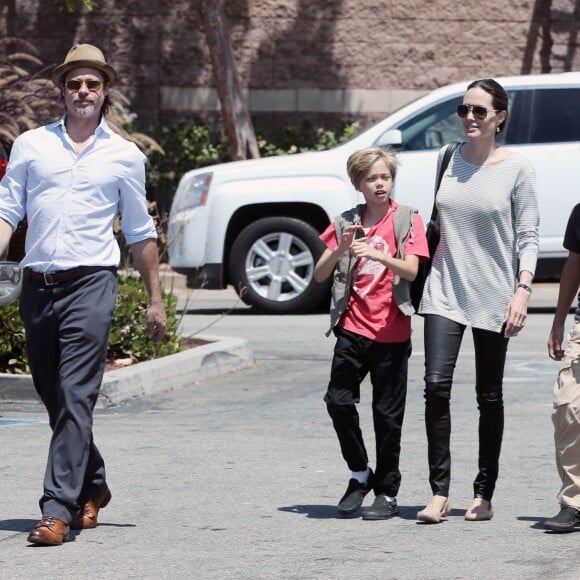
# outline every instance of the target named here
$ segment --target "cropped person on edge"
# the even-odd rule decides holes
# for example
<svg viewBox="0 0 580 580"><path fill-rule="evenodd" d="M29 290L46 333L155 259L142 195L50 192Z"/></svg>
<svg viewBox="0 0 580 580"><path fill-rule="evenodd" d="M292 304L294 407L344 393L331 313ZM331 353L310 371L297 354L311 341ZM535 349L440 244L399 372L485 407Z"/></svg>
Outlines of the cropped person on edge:
<svg viewBox="0 0 580 580"><path fill-rule="evenodd" d="M532 281L537 261L539 217L534 169L525 158L502 147L495 140L504 128L508 117L508 97L504 89L492 78L471 82L457 110L467 141L456 150L444 175L436 198L441 234L419 309L424 318L425 364L425 419L428 444L429 480L433 496L416 517L423 522L437 523L450 512L449 492L451 469L450 446L450 398L454 370L465 329L471 326L474 344L476 380L475 386L479 415L479 433L478 472L474 482L474 499L464 515L466 520L488 520L494 515L491 502L498 476L499 460L504 424L502 385L509 338L515 336L525 325Z"/></svg>
<svg viewBox="0 0 580 580"><path fill-rule="evenodd" d="M396 498L401 478L399 467L400 443L406 397L408 360L411 352L411 315L414 311L410 301L409 282L416 277L420 257L428 257L428 252L423 222L415 209L397 204L391 197L397 166L394 154L377 148L370 148L353 153L347 161L348 174L354 187L362 193L366 202L341 214L320 236L327 247L315 267L315 279L320 282L333 276L330 332L334 331L336 338L329 385L324 399L338 437L343 457L352 473L346 492L338 504L339 515L351 515L360 508L366 494L373 488L376 496L374 503L363 511L363 518L373 520L390 518L398 514ZM359 425L359 417L356 406L360 399L360 384L369 372L372 385L372 404L376 446L376 474L369 467L367 453Z"/></svg>
<svg viewBox="0 0 580 580"><path fill-rule="evenodd" d="M24 276L19 311L25 326L28 358L35 387L48 412L52 433L40 507L43 516L28 536L28 542L44 545L59 545L66 541L69 529L93 528L96 524L99 509L107 505L112 496L106 482L105 464L92 438L93 411L103 375L111 320L117 291L116 271L120 260L120 251L113 232L113 223L118 211L122 216L122 229L150 298L147 314L148 334L157 342L163 338L167 318L161 299L155 225L148 213L145 195L145 157L136 146L111 131L105 119L109 104L109 91L119 77L96 46L81 44L72 47L62 64L55 68L51 79L63 94L65 114L60 121L23 133L14 141L5 177L0 183L0 254L6 249L13 232L26 214L28 222L24 258L21 263Z"/></svg>
<svg viewBox="0 0 580 580"><path fill-rule="evenodd" d="M562 483L558 498L561 509L555 517L544 521L544 528L557 532L570 532L580 523L580 291L580 203L573 208L569 219L564 238L564 246L569 252L562 272L556 310L548 342L548 351L551 358L558 361L562 361L559 374L554 386L554 408L552 416L554 431L556 458L556 464ZM565 321L575 296L578 302L575 312L575 323L569 334L567 348L563 348Z"/></svg>

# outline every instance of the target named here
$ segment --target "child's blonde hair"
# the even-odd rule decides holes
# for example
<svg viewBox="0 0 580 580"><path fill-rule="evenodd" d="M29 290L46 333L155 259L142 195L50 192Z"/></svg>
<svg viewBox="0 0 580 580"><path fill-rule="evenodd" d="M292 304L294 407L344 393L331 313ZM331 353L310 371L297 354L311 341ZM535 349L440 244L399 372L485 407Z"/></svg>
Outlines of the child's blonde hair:
<svg viewBox="0 0 580 580"><path fill-rule="evenodd" d="M357 151L350 156L347 162L347 171L350 179L354 187L358 190L360 181L365 175L377 160L384 160L391 174L393 181L395 180L397 169L397 159L395 153L391 149L385 150L378 147L372 147Z"/></svg>

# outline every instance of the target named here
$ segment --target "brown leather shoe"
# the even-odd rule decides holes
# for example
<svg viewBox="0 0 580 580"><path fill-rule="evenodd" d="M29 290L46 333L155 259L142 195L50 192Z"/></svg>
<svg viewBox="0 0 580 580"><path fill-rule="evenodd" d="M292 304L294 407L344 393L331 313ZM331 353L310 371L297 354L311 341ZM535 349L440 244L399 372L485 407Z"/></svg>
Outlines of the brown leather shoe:
<svg viewBox="0 0 580 580"><path fill-rule="evenodd" d="M41 545L61 545L68 539L67 536L69 532L69 526L59 519L49 516L44 516L36 525L32 531L28 534L28 542Z"/></svg>
<svg viewBox="0 0 580 580"><path fill-rule="evenodd" d="M93 498L81 503L81 512L79 517L71 523L71 529L87 529L96 527L98 514L99 510L107 506L110 501L112 496L110 490L106 484L99 493L97 497Z"/></svg>

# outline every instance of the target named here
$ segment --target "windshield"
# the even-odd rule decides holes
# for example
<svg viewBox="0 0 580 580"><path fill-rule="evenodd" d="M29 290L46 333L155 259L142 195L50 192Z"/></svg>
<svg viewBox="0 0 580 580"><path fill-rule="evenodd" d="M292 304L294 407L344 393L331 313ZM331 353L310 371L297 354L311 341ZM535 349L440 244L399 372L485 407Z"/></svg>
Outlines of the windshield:
<svg viewBox="0 0 580 580"><path fill-rule="evenodd" d="M339 145L345 144L360 136L362 133L372 129L374 127L381 123L388 117L394 114L413 103L422 98L425 95L421 95L416 97L400 106L395 109L386 116L372 122L365 126L360 128L353 134L345 140L341 141ZM358 125L356 123L352 125ZM337 145L332 148L339 146Z"/></svg>

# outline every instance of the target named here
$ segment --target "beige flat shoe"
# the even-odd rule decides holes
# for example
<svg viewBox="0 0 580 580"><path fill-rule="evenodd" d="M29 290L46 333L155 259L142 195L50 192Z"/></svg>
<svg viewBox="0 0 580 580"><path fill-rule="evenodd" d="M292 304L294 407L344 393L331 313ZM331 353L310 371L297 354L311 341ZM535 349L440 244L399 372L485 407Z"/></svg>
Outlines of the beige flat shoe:
<svg viewBox="0 0 580 580"><path fill-rule="evenodd" d="M433 495L425 508L417 513L417 520L427 523L440 523L441 519L449 515L451 511L451 505L448 497L437 495Z"/></svg>
<svg viewBox="0 0 580 580"><path fill-rule="evenodd" d="M493 515L493 510L492 506L490 502L481 498L474 498L473 502L467 510L465 514L465 520L472 521L484 521L492 519Z"/></svg>

